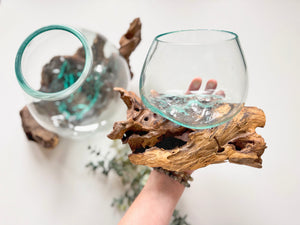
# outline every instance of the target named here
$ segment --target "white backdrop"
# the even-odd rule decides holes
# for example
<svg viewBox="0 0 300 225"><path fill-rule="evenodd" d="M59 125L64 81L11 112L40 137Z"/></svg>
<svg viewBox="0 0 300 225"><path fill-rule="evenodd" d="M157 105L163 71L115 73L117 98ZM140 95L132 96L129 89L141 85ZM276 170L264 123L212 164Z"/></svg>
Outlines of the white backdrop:
<svg viewBox="0 0 300 225"><path fill-rule="evenodd" d="M52 24L65 24L82 27L102 33L117 45L120 37L127 29L129 24L133 18L140 17L143 25L142 32L142 42L131 57L132 68L136 76L132 84L132 89L137 90L138 76L148 49L154 36L163 32L181 29L196 28L209 28L230 30L239 34L241 43L248 67L250 83L247 104L260 107L265 111L267 118L266 128L257 130L266 140L268 147L263 156L263 168L259 169L227 163L205 167L193 173L194 181L190 189L186 190L178 206L182 212L188 214L188 220L191 224L208 225L215 224L230 225L235 224L250 225L255 224L264 225L299 224L300 180L298 161L300 157L299 141L300 79L300 43L300 1L294 0L254 0L250 1L230 0L185 0L84 0L2 0L0 7L0 89L1 103L0 194L0 225L47 225L116 224L122 215L110 206L112 198L119 195L122 190L121 183L112 175L108 180L101 176L94 176L84 167L90 157L86 148L89 143L105 148L107 141L102 138L108 130L82 142L72 142L64 139L54 151L44 150L27 141L21 127L18 112L24 104L23 93L17 83L14 72L14 58L19 45L29 33L42 26Z"/></svg>

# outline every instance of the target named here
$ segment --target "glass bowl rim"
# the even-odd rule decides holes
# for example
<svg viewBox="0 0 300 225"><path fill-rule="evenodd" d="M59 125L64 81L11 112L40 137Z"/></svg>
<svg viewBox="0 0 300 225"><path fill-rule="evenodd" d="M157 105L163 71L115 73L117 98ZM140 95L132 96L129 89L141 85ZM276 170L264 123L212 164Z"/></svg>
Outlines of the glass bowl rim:
<svg viewBox="0 0 300 225"><path fill-rule="evenodd" d="M51 25L40 28L29 35L23 42L18 50L15 61L15 71L18 81L20 85L27 94L33 97L38 99L43 100L53 101L63 99L67 97L79 88L84 82L90 71L93 61L93 56L92 51L89 45L87 40L81 32L75 28L69 26L63 25ZM52 30L60 30L68 32L74 35L81 43L84 49L85 53L85 63L84 68L81 75L74 84L67 88L57 92L51 93L47 93L32 89L24 77L21 69L22 59L23 54L25 50L28 45L34 38L40 34Z"/></svg>
<svg viewBox="0 0 300 225"><path fill-rule="evenodd" d="M220 33L226 33L232 35L233 37L221 40L214 41L211 43L215 43L223 41L229 41L236 40L240 37L237 34L231 31L224 30L220 29L186 29L182 30L178 30L167 32L157 35L154 39L154 41L161 43L171 44L186 45L208 45L198 42L183 42L169 41L165 41L160 39L161 37L166 36L172 34L180 33L185 32L197 32L202 31Z"/></svg>

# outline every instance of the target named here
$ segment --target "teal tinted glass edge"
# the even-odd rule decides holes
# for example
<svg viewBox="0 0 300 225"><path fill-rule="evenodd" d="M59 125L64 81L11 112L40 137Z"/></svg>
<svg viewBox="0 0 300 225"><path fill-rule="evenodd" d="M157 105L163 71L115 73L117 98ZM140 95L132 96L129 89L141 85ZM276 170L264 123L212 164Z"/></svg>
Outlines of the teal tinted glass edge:
<svg viewBox="0 0 300 225"><path fill-rule="evenodd" d="M179 122L168 116L159 110L154 106L149 103L143 95L141 97L143 102L145 106L153 112L158 114L163 117L180 126L181 126L192 129L201 130L213 128L221 125L227 122L228 122L239 113L244 105L244 103L240 105L240 106L235 113L231 116L216 124L204 126L192 126L182 123Z"/></svg>
<svg viewBox="0 0 300 225"><path fill-rule="evenodd" d="M155 37L154 40L158 42L171 43L176 44L177 42L172 42L164 41L159 39L159 38L170 34L182 32L202 31L212 31L216 32L227 33L233 35L233 37L225 40L228 41L229 41L238 39L238 35L236 33L229 31L225 30L211 29L188 29L184 30L180 30L172 31L160 34ZM191 45L196 45L198 44L193 42ZM179 44L183 44L182 42L178 42L179 43ZM189 43L184 43L187 44Z"/></svg>
<svg viewBox="0 0 300 225"><path fill-rule="evenodd" d="M15 72L19 83L23 90L29 95L37 99L53 101L58 100L65 98L71 94L80 87L85 80L91 68L93 62L93 58L92 51L86 39L80 31L74 28L68 26L62 25L51 25L40 28L28 36L21 45L17 53L15 61ZM25 79L22 72L21 66L23 53L28 45L34 38L40 34L52 30L61 30L66 31L74 35L82 43L85 53L85 63L84 68L81 75L75 83L69 87L65 89L58 92L52 93L46 93L42 92L32 89Z"/></svg>

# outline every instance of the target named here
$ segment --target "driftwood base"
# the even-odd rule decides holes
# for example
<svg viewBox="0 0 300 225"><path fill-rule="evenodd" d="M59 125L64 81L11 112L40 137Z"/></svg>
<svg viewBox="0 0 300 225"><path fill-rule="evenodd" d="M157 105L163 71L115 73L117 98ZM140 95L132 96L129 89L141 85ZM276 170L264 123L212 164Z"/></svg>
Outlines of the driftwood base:
<svg viewBox="0 0 300 225"><path fill-rule="evenodd" d="M203 130L194 130L177 125L152 112L144 106L140 98L133 93L120 88L115 89L120 92L121 97L128 108L127 113L127 120L114 123L113 131L107 136L112 139L121 139L124 144L128 143L133 153L128 156L131 162L138 165L146 165L152 167L159 167L171 171L181 171L194 170L212 164L224 162L228 161L232 163L236 163L250 166L258 168L262 168L262 161L261 157L266 147L264 139L255 132L256 127L264 127L265 123L265 116L263 111L255 107L245 107L230 121L224 124L214 128Z"/></svg>

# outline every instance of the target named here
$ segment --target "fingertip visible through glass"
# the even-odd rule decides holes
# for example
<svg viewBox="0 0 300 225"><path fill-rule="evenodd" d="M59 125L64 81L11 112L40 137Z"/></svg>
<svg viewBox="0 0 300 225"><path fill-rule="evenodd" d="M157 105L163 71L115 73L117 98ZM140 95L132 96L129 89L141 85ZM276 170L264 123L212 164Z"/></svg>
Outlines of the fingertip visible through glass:
<svg viewBox="0 0 300 225"><path fill-rule="evenodd" d="M244 103L247 90L247 73L244 58L239 44L238 35L231 31L208 29L193 29L189 30L181 30L163 33L156 36L148 52L142 71L140 79L140 94L143 102L147 108L154 112L179 125L193 129L206 129L218 126L225 123L234 117L241 109ZM191 81L200 74L207 86L196 92L186 96L186 90L188 85L186 81ZM153 96L152 90L154 90L160 94ZM220 84L217 90L217 82ZM198 89L197 85L194 89Z"/></svg>

